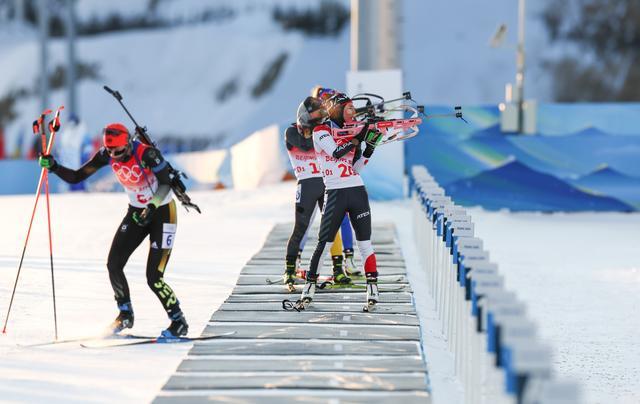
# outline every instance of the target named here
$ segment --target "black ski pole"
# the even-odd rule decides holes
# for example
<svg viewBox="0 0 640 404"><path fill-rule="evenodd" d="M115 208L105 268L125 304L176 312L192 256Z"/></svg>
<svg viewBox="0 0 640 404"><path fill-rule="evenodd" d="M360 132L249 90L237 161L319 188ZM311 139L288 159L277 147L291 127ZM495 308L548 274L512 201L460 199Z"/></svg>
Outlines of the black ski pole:
<svg viewBox="0 0 640 404"><path fill-rule="evenodd" d="M45 172L45 190L47 209L48 235L49 235L50 262L53 306L55 340L59 339L58 338L57 311L56 304L55 281L54 276L53 253L51 222L50 206L49 191L48 172ZM49 138L49 144L47 147L45 129L44 125L41 125L41 133L43 145L43 150L46 149L46 153L49 154L51 146L55 138L56 133L60 127L60 118L59 120L60 113L64 106L61 106L56 112L53 120L49 124L50 137Z"/></svg>

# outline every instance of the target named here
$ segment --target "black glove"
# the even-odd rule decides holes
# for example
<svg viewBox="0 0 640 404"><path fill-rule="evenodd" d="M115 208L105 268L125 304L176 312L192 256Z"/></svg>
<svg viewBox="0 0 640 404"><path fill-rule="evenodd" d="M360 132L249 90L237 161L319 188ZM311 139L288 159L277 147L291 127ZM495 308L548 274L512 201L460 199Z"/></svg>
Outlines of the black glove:
<svg viewBox="0 0 640 404"><path fill-rule="evenodd" d="M363 157L368 159L369 158L371 157L375 149L375 146L371 146L370 144L367 144L363 153Z"/></svg>
<svg viewBox="0 0 640 404"><path fill-rule="evenodd" d="M40 156L38 161L39 165L43 168L45 168L50 171L55 171L58 166L58 165L53 156L48 154L45 154Z"/></svg>
<svg viewBox="0 0 640 404"><path fill-rule="evenodd" d="M354 155L352 162L352 164L355 164L357 160L361 158L362 155L362 151L360 145L357 145L354 150L355 150Z"/></svg>
<svg viewBox="0 0 640 404"><path fill-rule="evenodd" d="M381 142L382 138L382 133L377 130L372 130L367 133L365 141L366 143L365 151L363 153L364 158L370 158L374 151L376 146Z"/></svg>
<svg viewBox="0 0 640 404"><path fill-rule="evenodd" d="M134 222L141 227L145 227L149 225L151 221L153 215L157 208L154 204L150 204L140 213L134 212L132 216Z"/></svg>
<svg viewBox="0 0 640 404"><path fill-rule="evenodd" d="M361 143L365 141L365 139L369 125L365 121L365 124L360 132L355 136L353 137L356 139Z"/></svg>

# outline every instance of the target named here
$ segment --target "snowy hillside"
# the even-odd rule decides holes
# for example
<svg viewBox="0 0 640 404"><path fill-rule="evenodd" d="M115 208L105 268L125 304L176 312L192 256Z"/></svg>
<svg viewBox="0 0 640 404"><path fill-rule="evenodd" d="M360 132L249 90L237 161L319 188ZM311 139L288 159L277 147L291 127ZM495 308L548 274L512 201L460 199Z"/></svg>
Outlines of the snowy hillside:
<svg viewBox="0 0 640 404"><path fill-rule="evenodd" d="M78 87L80 117L87 122L90 133L96 133L107 122L126 119L118 105L102 89L103 83L121 91L138 120L147 125L156 138L165 136L214 140L212 146L227 146L254 131L274 123L284 124L292 120L296 106L314 84L345 88L345 73L349 68L349 23L339 36L309 36L296 31L285 31L273 18L273 6L318 8L321 1L280 0L260 1L164 1L151 11L154 18L169 22L167 27L103 33L80 38L77 51L80 62L88 71ZM505 83L512 80L516 72L513 49L491 49L487 43L498 25L505 22L509 25L507 43L515 42L517 2L501 0L488 9L484 4L471 0L452 3L448 2L408 0L403 2L403 65L405 72L405 86L421 102L447 104L495 104L503 99ZM0 26L0 98L26 90L37 94L38 59L39 51L36 31L9 25ZM540 69L546 36L539 19L539 8L545 2L529 3L527 20L530 73L527 77L527 93L543 101L549 100L544 73ZM84 0L78 3L78 18L84 24L93 21L103 25L113 14L124 20L140 19L147 13L151 3L119 0L110 2ZM22 137L31 141L30 122L41 111L38 96L19 97L13 109L17 116L5 129L7 140L6 149L11 154ZM64 66L66 55L64 39L51 40L49 66L51 71ZM258 96L253 93L271 72L277 71L271 87ZM66 101L65 90L61 88L52 92L50 102L53 107Z"/></svg>
<svg viewBox="0 0 640 404"><path fill-rule="evenodd" d="M344 88L344 74L348 61L348 29L339 38L313 38L294 31L286 31L272 18L273 6L250 6L252 2L230 2L235 14L231 17L213 21L165 28L108 33L79 38L78 53L80 63L94 67L96 78L82 80L78 88L80 117L87 122L89 131L96 134L106 122L126 120L119 106L101 87L106 84L122 93L127 105L141 123L146 124L157 139L166 136L214 140L213 145L227 146L256 130L274 123L281 124L290 121L300 99L307 95L312 86L322 82ZM6 41L0 48L0 69L3 73L0 83L0 95L31 88L36 84L38 47L34 32L17 33L6 29L3 38L22 40ZM19 116L7 126L7 150L15 150L18 133L30 137L30 123L40 109L37 97L19 98L14 108ZM50 67L63 66L66 58L65 40L53 39L50 48ZM172 2L166 13L192 12L204 8L205 2L191 2L189 8L178 6L183 2ZM80 10L80 15L89 20L96 8L104 6L108 12L114 11L114 3L93 2L94 9ZM52 92L51 105L63 104L67 98L63 88ZM144 2L118 2L131 14ZM270 84L269 74L275 70L275 80ZM319 58L318 54L332 57Z"/></svg>

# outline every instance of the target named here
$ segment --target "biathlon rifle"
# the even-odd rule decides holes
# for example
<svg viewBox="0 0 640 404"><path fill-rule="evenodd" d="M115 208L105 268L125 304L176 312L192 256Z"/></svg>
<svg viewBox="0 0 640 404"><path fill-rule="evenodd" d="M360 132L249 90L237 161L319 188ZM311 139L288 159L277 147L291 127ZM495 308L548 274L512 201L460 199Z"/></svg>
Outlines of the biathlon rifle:
<svg viewBox="0 0 640 404"><path fill-rule="evenodd" d="M365 105L356 109L356 116L360 121L353 124L348 124L343 128L333 130L336 135L349 139L361 132L366 124L369 130L376 130L382 133L383 137L379 144L384 144L396 141L405 140L415 136L419 133L419 125L426 119L446 117L455 117L467 122L463 117L461 106L456 106L453 113L425 115L424 106L417 103L411 96L411 92L403 92L402 97L386 100L379 95L370 93L361 93L351 97L351 101L365 101ZM399 112L405 115L410 112L410 117L397 119L388 119L384 116ZM402 104L388 108L387 104L395 103L401 101L411 101L414 105ZM375 103L372 98L378 100Z"/></svg>
<svg viewBox="0 0 640 404"><path fill-rule="evenodd" d="M177 170L167 161L167 165L169 170L169 175L171 183L171 188L178 199L187 211L191 208L195 209L198 213L202 213L200 209L196 204L192 202L186 191L186 187L181 177L188 178L184 172ZM122 102L123 98L119 91L112 89L105 85L103 88L116 99L134 124L135 126L135 133L142 143L144 143L157 149L157 147L148 134L146 126L144 127L140 126Z"/></svg>

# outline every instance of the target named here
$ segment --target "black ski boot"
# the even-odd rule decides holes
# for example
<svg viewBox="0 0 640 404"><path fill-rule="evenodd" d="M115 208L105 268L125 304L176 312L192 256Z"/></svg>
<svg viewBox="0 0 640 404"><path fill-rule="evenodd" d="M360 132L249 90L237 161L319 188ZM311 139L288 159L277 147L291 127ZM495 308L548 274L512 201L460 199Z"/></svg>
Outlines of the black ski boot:
<svg viewBox="0 0 640 404"><path fill-rule="evenodd" d="M338 256L332 256L333 266L333 282L336 284L349 284L353 281L345 273L343 267L343 255Z"/></svg>
<svg viewBox="0 0 640 404"><path fill-rule="evenodd" d="M118 305L120 312L116 319L112 323L109 329L111 333L116 334L127 328L132 328L134 324L134 315L131 303L126 303L124 304Z"/></svg>
<svg viewBox="0 0 640 404"><path fill-rule="evenodd" d="M168 328L162 331L160 337L166 339L179 338L188 334L188 325L182 311L178 311L178 312L170 316L171 322Z"/></svg>
<svg viewBox="0 0 640 404"><path fill-rule="evenodd" d="M291 292L295 291L296 267L296 257L288 256L286 257L285 272L283 278L283 282L286 288Z"/></svg>
<svg viewBox="0 0 640 404"><path fill-rule="evenodd" d="M364 305L363 310L365 312L369 312L373 311L379 300L379 292L377 282L378 272L372 272L370 273L366 273L366 284L367 290L365 307Z"/></svg>
<svg viewBox="0 0 640 404"><path fill-rule="evenodd" d="M300 299L295 303L294 309L298 311L306 309L311 303L314 297L316 289L317 275L314 277L307 277Z"/></svg>

